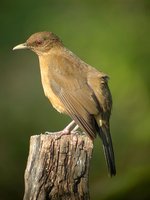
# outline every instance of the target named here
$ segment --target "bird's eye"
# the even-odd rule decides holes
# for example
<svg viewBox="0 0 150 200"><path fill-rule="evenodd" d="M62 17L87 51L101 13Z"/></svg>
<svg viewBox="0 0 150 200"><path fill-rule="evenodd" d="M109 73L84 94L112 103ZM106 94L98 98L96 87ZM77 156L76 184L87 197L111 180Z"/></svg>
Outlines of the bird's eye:
<svg viewBox="0 0 150 200"><path fill-rule="evenodd" d="M41 45L43 42L43 40L36 40L36 45Z"/></svg>

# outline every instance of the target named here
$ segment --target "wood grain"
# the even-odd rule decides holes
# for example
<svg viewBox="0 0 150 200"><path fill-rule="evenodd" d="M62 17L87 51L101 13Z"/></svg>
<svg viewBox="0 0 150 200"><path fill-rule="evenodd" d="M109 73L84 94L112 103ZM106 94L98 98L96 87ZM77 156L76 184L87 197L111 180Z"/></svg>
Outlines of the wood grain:
<svg viewBox="0 0 150 200"><path fill-rule="evenodd" d="M25 172L25 187L24 200L85 200L89 200L89 191L88 182L90 161L92 154L93 146L93 142L90 138L85 135L77 133L74 134L64 135L62 137L58 137L56 133L46 135L46 134L37 135L31 136L30 141L30 146L29 155Z"/></svg>

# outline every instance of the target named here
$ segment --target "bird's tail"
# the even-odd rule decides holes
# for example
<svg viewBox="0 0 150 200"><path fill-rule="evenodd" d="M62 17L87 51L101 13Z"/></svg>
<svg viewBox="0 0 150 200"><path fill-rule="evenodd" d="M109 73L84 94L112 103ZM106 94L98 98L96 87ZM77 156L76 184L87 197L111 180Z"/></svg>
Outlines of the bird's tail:
<svg viewBox="0 0 150 200"><path fill-rule="evenodd" d="M112 141L110 133L110 130L108 126L106 125L108 124L103 123L102 125L98 127L98 132L101 139L102 139L103 147L104 152L107 165L109 174L111 175L109 176L114 176L116 173L115 161L113 147Z"/></svg>

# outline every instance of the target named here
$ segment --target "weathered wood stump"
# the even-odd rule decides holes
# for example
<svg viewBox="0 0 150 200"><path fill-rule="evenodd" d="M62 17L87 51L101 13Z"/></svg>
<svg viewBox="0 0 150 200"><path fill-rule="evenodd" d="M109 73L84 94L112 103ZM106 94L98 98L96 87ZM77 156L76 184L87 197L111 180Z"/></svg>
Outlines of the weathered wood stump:
<svg viewBox="0 0 150 200"><path fill-rule="evenodd" d="M43 135L37 135L31 136L30 141L30 148L28 160L27 165L25 172L25 187L24 200L85 200L89 200L89 194L88 181L90 161L92 154L93 147L93 143L89 137L85 135L82 135L77 133L73 134L65 135L59 138L57 134Z"/></svg>

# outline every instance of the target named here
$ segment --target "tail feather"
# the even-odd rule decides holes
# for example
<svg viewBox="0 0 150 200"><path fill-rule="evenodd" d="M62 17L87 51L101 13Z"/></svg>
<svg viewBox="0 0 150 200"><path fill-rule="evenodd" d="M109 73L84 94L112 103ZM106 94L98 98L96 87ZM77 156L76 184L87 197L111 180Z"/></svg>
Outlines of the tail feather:
<svg viewBox="0 0 150 200"><path fill-rule="evenodd" d="M113 176L117 174L116 173L115 161L113 148L112 141L109 128L108 128L103 125L100 127L99 128L98 132L101 139L102 139L103 147L104 152L107 165L109 174L111 175L109 176Z"/></svg>

